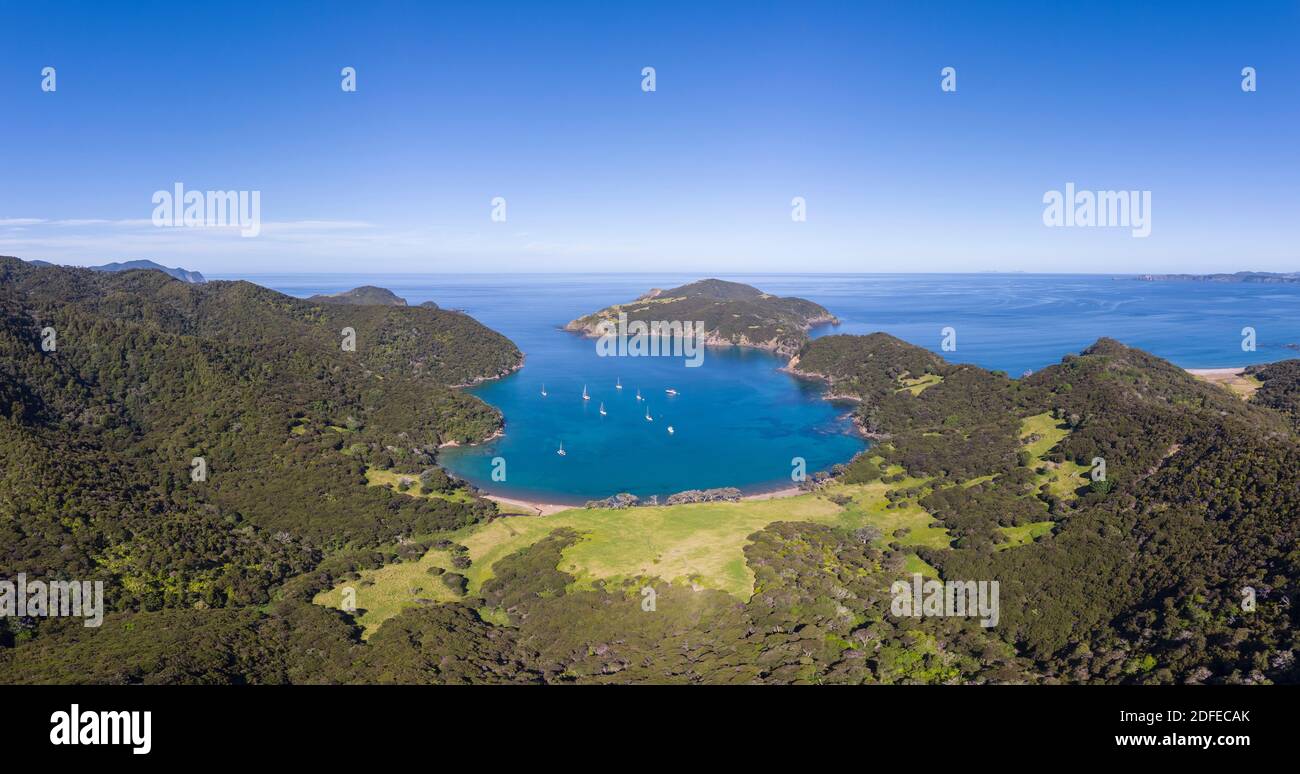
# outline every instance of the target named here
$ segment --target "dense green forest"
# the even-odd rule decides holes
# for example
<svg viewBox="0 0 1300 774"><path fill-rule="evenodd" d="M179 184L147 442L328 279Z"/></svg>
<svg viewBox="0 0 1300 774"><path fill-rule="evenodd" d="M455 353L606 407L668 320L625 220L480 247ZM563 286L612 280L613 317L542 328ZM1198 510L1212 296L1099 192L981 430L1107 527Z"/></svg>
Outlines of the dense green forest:
<svg viewBox="0 0 1300 774"><path fill-rule="evenodd" d="M189 285L154 271L111 273L31 266L3 257L0 267L0 576L104 578L113 611L237 607L265 604L284 579L311 570L331 551L393 543L407 535L463 526L496 512L487 500L411 499L365 483L367 468L431 469L440 442L478 440L501 427L498 412L449 385L502 374L518 366L522 356L510 342L464 315L421 308L321 305L293 299L246 282ZM10 644L36 634L37 622L0 620L0 639ZM355 350L343 351L343 328L355 330ZM54 335L50 352L42 348L46 328Z"/></svg>
<svg viewBox="0 0 1300 774"><path fill-rule="evenodd" d="M1043 679L1076 682L1297 682L1297 623L1290 602L1300 591L1300 449L1293 431L1298 360L1255 370L1264 385L1249 403L1148 354L1104 338L1082 353L1017 381L970 366L953 365L884 334L824 337L803 348L797 368L830 380L835 392L858 396L860 421L883 439L877 450L884 460L931 479L923 492L907 492L958 536L950 550L920 550L944 577L999 579L1003 604L999 635L1034 662ZM1030 417L1048 417L1063 436L1041 461L1032 459L1018 430ZM1003 551L1007 527L1051 521L1051 534L1030 544ZM1091 471L1097 458L1105 461L1105 480L1079 479L1066 491L1055 485L1063 465ZM918 393L897 389L897 381L934 374L937 381ZM860 457L845 474L860 478L878 475L876 463ZM1243 609L1247 589L1256 602L1252 611Z"/></svg>
<svg viewBox="0 0 1300 774"><path fill-rule="evenodd" d="M1262 386L1249 402L1157 358L1107 339L1021 380L943 359L885 334L827 337L801 344L791 369L830 382L832 393L856 400L855 419L878 443L836 471L826 496L860 483L888 486L889 507L923 508L952 541L912 549L942 577L999 581L1001 622L988 630L971 619L891 616L890 584L913 571L901 534L789 519L749 533L742 559L754 578L752 597L648 577L578 582L563 557L584 535L564 527L494 561L482 585L466 585L470 556L453 539L499 517L496 507L434 468L439 444L479 439L501 427L497 412L451 387L510 372L522 359L513 344L464 315L431 308L299 301L248 283L187 284L150 270L108 274L0 260L0 574L105 580L109 611L101 628L84 628L80 619L0 618L0 682L207 683L473 683L678 682L685 683L1298 682L1295 599L1300 591L1300 443L1295 435L1298 360L1254 370ZM373 568L414 561L432 550L448 550L455 572L437 570L456 601L409 605L366 638L354 614L311 603L316 595ZM372 484L374 470L408 473L419 482L412 492ZM356 331L355 352L340 348L342 328ZM195 457L206 459L206 481L190 476ZM46 327L58 334L53 352L41 348Z"/></svg>
<svg viewBox="0 0 1300 774"><path fill-rule="evenodd" d="M1300 358L1266 365L1248 367L1245 372L1260 381L1261 385L1253 397L1254 402L1277 410L1289 416L1295 429L1300 430Z"/></svg>

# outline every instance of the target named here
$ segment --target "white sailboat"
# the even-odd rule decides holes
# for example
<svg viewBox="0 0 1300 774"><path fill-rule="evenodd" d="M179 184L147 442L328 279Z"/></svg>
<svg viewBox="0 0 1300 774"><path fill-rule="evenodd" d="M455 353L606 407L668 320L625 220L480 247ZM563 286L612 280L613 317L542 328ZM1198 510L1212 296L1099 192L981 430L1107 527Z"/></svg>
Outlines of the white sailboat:
<svg viewBox="0 0 1300 774"><path fill-rule="evenodd" d="M616 379L616 390L621 390L624 388L621 384L621 379Z"/></svg>
<svg viewBox="0 0 1300 774"><path fill-rule="evenodd" d="M583 390L582 397L584 401L590 400L590 396L588 393L586 385L584 385Z"/></svg>
<svg viewBox="0 0 1300 774"><path fill-rule="evenodd" d="M679 394L676 389L670 387L665 390L666 394L670 396L675 396Z"/></svg>
<svg viewBox="0 0 1300 774"><path fill-rule="evenodd" d="M560 456L566 456L567 452L564 450L562 440L559 445L559 448L556 453Z"/></svg>
<svg viewBox="0 0 1300 774"><path fill-rule="evenodd" d="M636 399L637 401L641 401L643 399L640 392L639 388L638 387L636 394Z"/></svg>
<svg viewBox="0 0 1300 774"><path fill-rule="evenodd" d="M675 433L674 427L670 424L667 428L667 432L671 435Z"/></svg>
<svg viewBox="0 0 1300 774"><path fill-rule="evenodd" d="M541 393L540 393L542 397L546 397L548 393L546 391L544 383L543 382L541 389Z"/></svg>
<svg viewBox="0 0 1300 774"><path fill-rule="evenodd" d="M646 421L653 421L653 419L651 415L647 404L645 417Z"/></svg>
<svg viewBox="0 0 1300 774"><path fill-rule="evenodd" d="M599 410L600 415L604 416L607 415L606 409L605 408L602 401L600 405Z"/></svg>

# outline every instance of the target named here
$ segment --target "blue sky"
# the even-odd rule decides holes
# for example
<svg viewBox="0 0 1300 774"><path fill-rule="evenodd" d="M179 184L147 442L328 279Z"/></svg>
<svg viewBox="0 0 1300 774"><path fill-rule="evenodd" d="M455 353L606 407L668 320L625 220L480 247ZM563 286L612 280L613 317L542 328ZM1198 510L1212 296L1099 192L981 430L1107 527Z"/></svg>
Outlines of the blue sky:
<svg viewBox="0 0 1300 774"><path fill-rule="evenodd" d="M1194 3L679 3L335 3L207 4L3 3L0 65L0 253L81 265L141 257L208 272L357 271L1166 271L1299 270L1300 3L1272 2L1209 9ZM179 181L192 190L260 190L262 234L247 239L230 229L156 228L151 196ZM1082 189L1152 191L1152 235L1135 240L1128 229L1046 228L1042 195L1069 182ZM1258 92L1242 92L1240 70L1249 65L1258 71ZM940 91L940 69L957 68L957 92ZM357 92L342 92L340 69L357 68ZM508 221L492 223L490 201L506 198ZM795 195L807 199L807 222L789 217ZM657 91L640 90L644 66L656 67ZM45 66L57 69L57 92L40 90Z"/></svg>

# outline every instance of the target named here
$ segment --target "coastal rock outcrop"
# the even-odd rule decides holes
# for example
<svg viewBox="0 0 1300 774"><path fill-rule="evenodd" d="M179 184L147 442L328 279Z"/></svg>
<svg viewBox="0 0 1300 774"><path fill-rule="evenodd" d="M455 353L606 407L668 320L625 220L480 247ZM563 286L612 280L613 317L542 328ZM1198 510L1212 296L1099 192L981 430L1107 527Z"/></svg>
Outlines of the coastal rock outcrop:
<svg viewBox="0 0 1300 774"><path fill-rule="evenodd" d="M742 495L741 491L734 487L725 487L700 490L688 490L670 495L666 500L666 505L676 505L690 503L734 501L739 501Z"/></svg>

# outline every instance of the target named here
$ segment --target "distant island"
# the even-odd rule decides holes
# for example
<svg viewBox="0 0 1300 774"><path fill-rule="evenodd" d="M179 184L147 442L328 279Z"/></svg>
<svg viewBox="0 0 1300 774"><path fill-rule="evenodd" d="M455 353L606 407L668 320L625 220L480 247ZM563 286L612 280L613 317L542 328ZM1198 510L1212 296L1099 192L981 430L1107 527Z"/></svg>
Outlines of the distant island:
<svg viewBox="0 0 1300 774"><path fill-rule="evenodd" d="M366 285L349 290L334 294L324 295L320 294L311 296L307 300L312 302L365 305L407 306L406 300L398 296L388 289L375 286Z"/></svg>
<svg viewBox="0 0 1300 774"><path fill-rule="evenodd" d="M393 306L404 307L408 305L406 300L398 296L390 290L382 287L366 285L333 294L316 294L305 299L311 302L354 305L363 306ZM418 304L417 308L436 310L442 310L436 302L429 300ZM446 310L459 312L461 310Z"/></svg>
<svg viewBox="0 0 1300 774"><path fill-rule="evenodd" d="M182 268L173 268L167 267L150 260L133 260L122 262L114 262L97 266L84 267L93 271L108 272L117 272L133 270L153 270L160 271L176 279L193 284L205 283L207 281L200 272L187 270ZM57 265L46 261L38 260L26 261L32 265L43 267L51 267Z"/></svg>
<svg viewBox="0 0 1300 774"><path fill-rule="evenodd" d="M1190 274L1150 274L1138 275L1135 279L1142 281L1188 281L1234 283L1290 284L1295 283L1300 283L1300 272L1281 273L1263 272L1238 272L1234 273Z"/></svg>
<svg viewBox="0 0 1300 774"><path fill-rule="evenodd" d="M790 358L808 339L807 332L816 325L840 323L838 319L822 306L801 298L775 296L745 284L714 279L705 279L667 290L653 289L629 303L614 305L569 322L564 329L590 336L597 335L599 323L617 319L624 313L629 321L703 321L705 329L705 343L709 345L732 345L762 349Z"/></svg>

